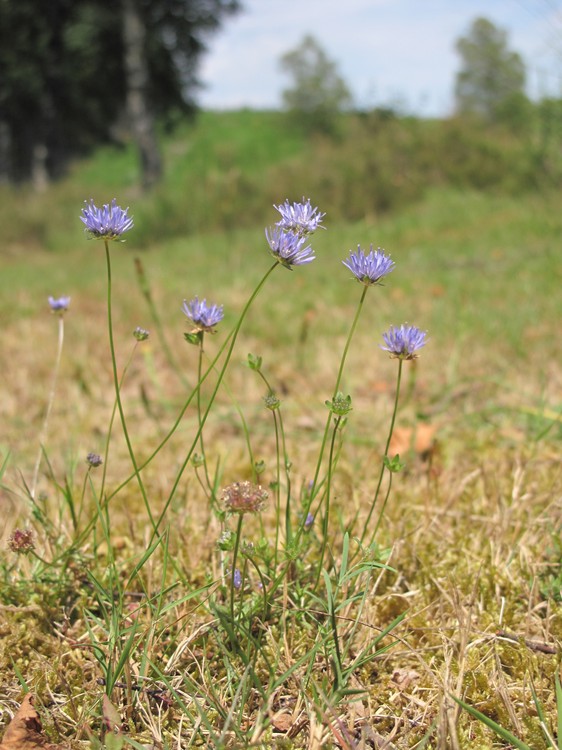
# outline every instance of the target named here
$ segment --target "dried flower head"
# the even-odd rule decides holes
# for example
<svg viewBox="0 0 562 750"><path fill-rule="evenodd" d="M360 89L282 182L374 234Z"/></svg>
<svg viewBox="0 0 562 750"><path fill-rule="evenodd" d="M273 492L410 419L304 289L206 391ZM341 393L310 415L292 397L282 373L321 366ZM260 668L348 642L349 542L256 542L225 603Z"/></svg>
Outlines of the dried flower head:
<svg viewBox="0 0 562 750"><path fill-rule="evenodd" d="M302 198L302 203L297 202L291 203L287 200L282 204L273 206L278 210L282 218L276 225L284 230L303 236L311 234L319 228L325 213L321 213L317 207L313 208L309 199Z"/></svg>
<svg viewBox="0 0 562 750"><path fill-rule="evenodd" d="M50 308L52 312L61 315L68 310L71 300L70 296L63 296L56 298L49 296L48 301Z"/></svg>
<svg viewBox="0 0 562 750"><path fill-rule="evenodd" d="M270 392L267 396L264 397L264 401L266 408L272 411L277 410L280 406L281 402L274 392Z"/></svg>
<svg viewBox="0 0 562 750"><path fill-rule="evenodd" d="M342 262L354 275L359 282L368 285L380 283L381 279L391 272L394 268L395 262L380 249L374 250L371 244L370 252L366 255L359 245L356 252L351 251L348 259Z"/></svg>
<svg viewBox="0 0 562 750"><path fill-rule="evenodd" d="M102 465L103 461L100 455L92 452L87 454L86 461L91 467L96 468Z"/></svg>
<svg viewBox="0 0 562 750"><path fill-rule="evenodd" d="M199 301L197 296L188 303L185 299L182 308L184 313L193 324L193 333L202 332L214 333L214 327L224 318L223 306L211 305L207 305L206 299Z"/></svg>
<svg viewBox="0 0 562 750"><path fill-rule="evenodd" d="M33 531L30 529L16 529L9 538L7 543L10 550L13 552L20 554L27 554L35 548Z"/></svg>
<svg viewBox="0 0 562 750"><path fill-rule="evenodd" d="M147 340L149 338L150 332L147 330L139 326L134 329L133 334L134 338L139 342Z"/></svg>
<svg viewBox="0 0 562 750"><path fill-rule="evenodd" d="M424 346L426 342L427 333L414 326L403 324L399 327L391 326L387 332L382 335L386 346L381 345L381 349L389 352L393 358L409 360L414 359L419 355L415 353Z"/></svg>
<svg viewBox="0 0 562 750"><path fill-rule="evenodd" d="M306 264L311 262L316 258L310 245L306 245L307 237L290 231L287 231L278 226L265 229L266 236L270 249L271 253L278 262L288 269L292 270L292 266L297 266Z"/></svg>
<svg viewBox="0 0 562 750"><path fill-rule="evenodd" d="M124 209L118 206L114 198L110 204L104 204L101 209L96 207L92 199L89 202L85 201L86 206L82 210L81 220L84 224L87 232L92 239L114 240L119 239L122 235L133 227L133 218L128 216L128 208Z"/></svg>
<svg viewBox="0 0 562 750"><path fill-rule="evenodd" d="M222 493L225 506L230 513L255 513L262 510L268 498L268 492L262 487L246 480L241 482L235 482L224 488Z"/></svg>

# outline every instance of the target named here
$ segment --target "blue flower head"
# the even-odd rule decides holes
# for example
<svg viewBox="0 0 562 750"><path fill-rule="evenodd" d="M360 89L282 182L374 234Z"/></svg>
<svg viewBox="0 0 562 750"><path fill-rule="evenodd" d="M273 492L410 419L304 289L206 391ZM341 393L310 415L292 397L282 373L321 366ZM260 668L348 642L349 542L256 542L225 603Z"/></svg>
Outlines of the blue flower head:
<svg viewBox="0 0 562 750"><path fill-rule="evenodd" d="M424 346L426 342L427 333L414 326L403 324L399 327L391 326L387 332L382 335L386 346L381 345L381 349L390 352L391 357L406 360L411 360L419 356L416 352Z"/></svg>
<svg viewBox="0 0 562 750"><path fill-rule="evenodd" d="M82 210L81 220L84 224L87 232L92 239L117 240L123 234L133 227L133 218L128 216L128 208L123 209L118 206L114 198L110 204L104 204L101 209L97 208L91 199Z"/></svg>
<svg viewBox="0 0 562 750"><path fill-rule="evenodd" d="M370 252L366 255L359 245L356 252L351 251L348 259L342 262L354 275L359 282L368 285L376 284L394 269L395 263L380 249L374 250L371 244Z"/></svg>
<svg viewBox="0 0 562 750"><path fill-rule="evenodd" d="M197 296L188 303L185 299L182 308L184 313L193 324L193 333L202 332L213 332L214 327L224 318L223 306L211 305L207 305L206 299L199 301Z"/></svg>
<svg viewBox="0 0 562 750"><path fill-rule="evenodd" d="M232 582L235 589L240 589L242 585L242 576L241 571L237 568L236 568L233 573L232 578Z"/></svg>
<svg viewBox="0 0 562 750"><path fill-rule="evenodd" d="M309 235L319 228L325 213L321 213L317 207L313 208L309 199L302 198L302 203L297 202L291 203L287 200L282 204L273 206L278 210L282 218L276 225L284 230L302 236Z"/></svg>
<svg viewBox="0 0 562 750"><path fill-rule="evenodd" d="M287 231L278 226L276 226L265 230L267 240L270 247L271 254L275 257L277 261L290 270L292 270L292 266L304 265L311 262L316 258L310 245L306 246L307 237L295 233L291 231Z"/></svg>
<svg viewBox="0 0 562 750"><path fill-rule="evenodd" d="M49 296L48 299L49 305L52 312L61 315L68 310L70 304L71 298L68 296L63 296L56 298Z"/></svg>

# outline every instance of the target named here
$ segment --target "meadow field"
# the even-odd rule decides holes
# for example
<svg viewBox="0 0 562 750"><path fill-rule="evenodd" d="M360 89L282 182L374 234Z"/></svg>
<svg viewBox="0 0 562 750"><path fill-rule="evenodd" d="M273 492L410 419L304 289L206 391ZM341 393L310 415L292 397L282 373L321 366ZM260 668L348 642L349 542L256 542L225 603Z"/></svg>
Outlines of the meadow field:
<svg viewBox="0 0 562 750"><path fill-rule="evenodd" d="M0 747L143 748L425 748L433 750L559 747L562 740L562 692L559 679L562 636L562 340L561 193L553 187L529 189L402 180L388 185L391 201L345 214L346 191L334 176L323 205L313 188L327 185L323 169L306 177L307 143L297 132L281 139L278 122L248 128L248 112L209 118L167 142L168 183L149 198L138 193L133 152L104 148L43 195L4 187L0 192L2 390L0 568L0 730L16 725ZM317 259L305 265L275 268L263 229L279 221L278 204L304 198L327 214L310 241ZM108 333L108 281L105 242L85 237L79 213L91 197L98 207L114 198L135 218L124 243L110 242L113 362ZM390 255L396 266L378 285L359 284L342 260L372 245ZM407 322L428 333L417 359L398 361L381 349L383 332ZM236 514L223 505L224 490L244 481L267 489L269 498L260 513ZM215 333L193 334L181 304L196 297L225 308ZM33 733L16 712L28 692L44 728ZM52 314L48 296L72 298L64 315ZM394 411L398 366L402 375L399 403ZM137 326L151 333L145 341L134 339ZM102 466L87 463L87 454L100 454Z"/></svg>

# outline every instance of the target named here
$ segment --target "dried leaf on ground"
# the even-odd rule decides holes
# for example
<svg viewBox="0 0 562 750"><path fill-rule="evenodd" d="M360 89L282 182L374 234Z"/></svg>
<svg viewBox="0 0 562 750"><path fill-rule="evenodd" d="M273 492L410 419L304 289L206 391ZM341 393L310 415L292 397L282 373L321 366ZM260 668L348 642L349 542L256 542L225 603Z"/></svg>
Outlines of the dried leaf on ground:
<svg viewBox="0 0 562 750"><path fill-rule="evenodd" d="M389 448L389 455L396 455L405 456L412 448L419 455L423 456L431 453L434 445L434 438L436 431L436 425L420 422L415 428L407 427L395 427Z"/></svg>
<svg viewBox="0 0 562 750"><path fill-rule="evenodd" d="M22 702L20 707L7 728L0 744L0 750L66 750L64 745L56 745L48 742L42 733L42 726L37 712L33 706L33 697L29 692Z"/></svg>

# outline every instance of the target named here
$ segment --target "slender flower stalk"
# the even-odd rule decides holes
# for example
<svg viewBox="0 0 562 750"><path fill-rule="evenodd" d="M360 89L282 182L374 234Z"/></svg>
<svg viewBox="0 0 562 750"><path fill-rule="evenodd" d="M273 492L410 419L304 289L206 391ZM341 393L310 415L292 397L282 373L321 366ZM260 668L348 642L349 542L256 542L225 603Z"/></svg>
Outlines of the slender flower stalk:
<svg viewBox="0 0 562 750"><path fill-rule="evenodd" d="M86 525L79 537L67 551L68 555L73 550L78 548L94 528L98 518L99 512L106 510L108 504L113 495L105 497L105 488L110 445L113 431L113 427L117 410L117 400L115 397L108 426L104 449L104 457L98 456L102 464L92 464L89 457L96 454L88 454L87 459L90 468L103 465L100 489L96 494L92 481L90 469L88 471L85 479L85 483L89 481L92 492L96 497L96 501L98 509L94 515ZM140 339L134 334L136 341L122 372L119 383L119 389L121 390L127 373L135 353ZM82 494L81 506L82 505L85 491L85 485ZM103 506L100 501L104 496ZM132 474L130 478L134 478L136 474ZM80 512L77 520L80 521ZM55 562L60 558L56 558L53 562Z"/></svg>
<svg viewBox="0 0 562 750"><path fill-rule="evenodd" d="M223 490L223 500L227 512L239 515L236 533L231 568L233 572L237 570L236 566L241 539L243 518L247 513L257 513L262 510L268 497L268 492L260 486L247 481L233 483ZM234 622L234 600L236 585L236 581L233 573L230 584L230 605L231 621Z"/></svg>
<svg viewBox="0 0 562 750"><path fill-rule="evenodd" d="M328 415L321 444L314 476L308 498L308 502L303 511L303 520L299 526L296 538L297 542L304 530L304 521L307 517L316 494L321 467L332 418L332 411ZM333 394L332 403L335 400L338 394L348 353L368 289L368 285L364 285L361 295L351 327L349 331L342 355Z"/></svg>
<svg viewBox="0 0 562 750"><path fill-rule="evenodd" d="M197 389L196 405L198 418L198 422L200 429L200 437L199 441L202 460L206 483L212 499L214 492L214 487L210 480L206 455L204 443L204 439L202 425L201 389ZM201 379L202 375L202 364L204 349L204 339L205 331L201 330L198 336L199 340L198 355L198 383Z"/></svg>
<svg viewBox="0 0 562 750"><path fill-rule="evenodd" d="M104 241L106 256L107 274L107 300L108 330L114 385L117 405L124 435L128 450L146 510L153 529L153 534L158 534L158 530L156 526L150 505L133 449L128 430L120 393L120 384L117 370L117 366L114 342L112 316L112 285L111 262L109 247L109 238L105 238Z"/></svg>
<svg viewBox="0 0 562 750"><path fill-rule="evenodd" d="M319 584L327 545L329 526L329 519L331 490L332 472L334 464L334 455L335 441L341 421L343 417L339 415L336 416L331 437L328 464L328 470L325 506L322 527L322 539L315 587L317 588ZM303 527L306 527L307 514Z"/></svg>
<svg viewBox="0 0 562 750"><path fill-rule="evenodd" d="M184 387L190 391L192 387L178 363L168 343L157 307L154 301L150 285L142 263L140 258L135 258L135 268L138 284L141 292L147 304L150 315L154 324L157 336L164 354L171 367Z"/></svg>
<svg viewBox="0 0 562 750"><path fill-rule="evenodd" d="M200 301L197 296L188 303L185 299L182 309L192 326L191 332L185 334L186 341L198 345L198 382L201 382L205 333L215 333L215 326L224 318L223 306L213 305L207 305L206 298ZM214 500L214 487L210 480L204 445L203 431L201 421L202 414L201 407L201 391L200 387L197 391L196 405L200 429L200 444L201 456L198 460L198 465L203 465L207 487L211 500Z"/></svg>
<svg viewBox="0 0 562 750"><path fill-rule="evenodd" d="M276 261L265 274L247 301L233 330L227 338L216 356L209 366L184 404L176 421L159 445L140 467L141 470L148 464L171 437L175 431L194 396L208 376L213 371L219 358L228 344L225 360L219 372L217 380L206 409L202 415L199 426L184 460L177 474L169 495L156 524L158 530L172 501L182 476L197 444L227 369L243 322L251 306L268 279L279 263ZM113 495L117 493L133 477L129 477L114 491Z"/></svg>
<svg viewBox="0 0 562 750"><path fill-rule="evenodd" d="M386 346L379 345L381 349L390 352L392 358L398 359L398 367L396 391L393 412L378 481L374 496L361 538L361 545L365 540L374 509L377 503L385 469L389 469L390 475L388 489L369 543L372 544L378 531L390 493L393 471L388 454L393 432L398 408L403 362L407 360L412 360L418 357L417 353L425 344L427 340L427 333L414 326L404 324L398 327L391 326L387 332L383 333L383 339Z"/></svg>
<svg viewBox="0 0 562 750"><path fill-rule="evenodd" d="M31 499L35 499L40 466L47 434L49 421L55 398L64 342L64 314L68 309L70 302L70 297L62 297L58 298L49 297L48 301L52 312L58 315L58 338L57 349L50 390L45 415L40 433L38 454L35 463L30 492Z"/></svg>
<svg viewBox="0 0 562 750"><path fill-rule="evenodd" d="M394 429L398 407L402 372L403 360L399 358L396 390L393 411L384 453L384 458L388 458L388 452ZM386 465L383 459L377 485L369 513L365 522L361 539L361 544L363 544L367 534L374 509L377 503L381 486L385 471ZM376 525L371 538L371 544L375 537L379 527L389 494L389 491L386 496ZM392 479L392 472L390 475L390 482Z"/></svg>

